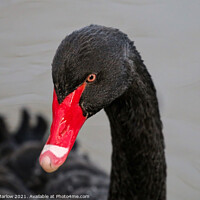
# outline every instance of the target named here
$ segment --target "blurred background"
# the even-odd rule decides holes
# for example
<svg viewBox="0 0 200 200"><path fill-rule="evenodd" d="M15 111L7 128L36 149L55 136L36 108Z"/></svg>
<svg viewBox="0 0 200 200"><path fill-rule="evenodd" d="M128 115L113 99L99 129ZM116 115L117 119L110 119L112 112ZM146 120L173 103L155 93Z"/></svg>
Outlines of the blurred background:
<svg viewBox="0 0 200 200"><path fill-rule="evenodd" d="M167 186L168 190L168 199L181 200L199 200L200 196L200 73L200 60L199 51L200 41L200 1L196 0L189 1L185 0L100 0L61 0L55 1L27 0L2 0L0 4L0 113L5 116L11 130L15 130L19 122L21 108L26 107L33 113L40 113L51 122L51 109L53 86L51 76L51 63L56 50L62 39L68 34L75 30L90 24L98 24L117 28L128 34L129 38L134 41L136 46L153 78L158 94L166 144L166 153L168 168ZM110 169L111 143L109 123L103 110L86 122L78 137L83 152L87 152L93 161L103 169L109 173Z"/></svg>

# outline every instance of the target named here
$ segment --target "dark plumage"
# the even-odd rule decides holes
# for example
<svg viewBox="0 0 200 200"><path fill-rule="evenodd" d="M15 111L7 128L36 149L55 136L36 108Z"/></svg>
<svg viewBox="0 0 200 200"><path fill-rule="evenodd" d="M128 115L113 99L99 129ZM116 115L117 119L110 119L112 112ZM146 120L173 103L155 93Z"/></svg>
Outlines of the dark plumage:
<svg viewBox="0 0 200 200"><path fill-rule="evenodd" d="M1 164L0 167L0 193L1 195L16 194L22 194L26 195L30 194L29 190L28 190L19 178L9 169L5 166Z"/></svg>
<svg viewBox="0 0 200 200"><path fill-rule="evenodd" d="M96 25L92 25L74 32L66 37L59 46L52 64L52 73L55 90L60 104L67 95L73 91L85 81L89 74L96 74L96 80L92 83L88 83L81 97L79 104L83 111L84 115L90 117L103 108L104 108L109 118L111 129L113 150L110 188L108 200L123 200L127 199L138 200L162 200L166 199L166 166L164 148L164 141L162 131L162 121L161 123L155 88L150 75L147 70L143 62L132 41L128 39L127 35L116 29Z"/></svg>
<svg viewBox="0 0 200 200"><path fill-rule="evenodd" d="M35 126L31 126L30 123L30 116L26 109L22 110L22 115L23 115L21 119L22 119L20 126L16 132L14 134L15 139L18 144L20 144L26 141L32 141L37 140L35 141L42 140L42 139L46 130L47 130L47 124L45 120L44 120L42 116L38 115L36 117L36 124Z"/></svg>
<svg viewBox="0 0 200 200"><path fill-rule="evenodd" d="M38 178L32 177L34 169L36 165L39 154L42 148L42 143L41 138L43 138L47 128L47 123L42 116L37 116L37 122L35 126L30 126L30 117L28 112L25 108L22 111L21 123L18 129L14 133L9 132L7 126L3 117L1 117L0 123L3 125L0 131L0 137L5 139L1 140L0 151L0 194L22 194L27 195L32 193L31 188L31 179L34 179L34 181Z"/></svg>
<svg viewBox="0 0 200 200"><path fill-rule="evenodd" d="M91 25L72 33L63 40L57 51L52 64L52 74L55 88L60 104L65 97L83 83L90 73L96 74L96 81L87 84L79 103L85 116L90 117L100 110L104 108L108 116L110 122L113 146L111 175L109 180L107 174L98 169L87 157L80 154L77 149L71 152L63 166L56 172L52 174L47 174L39 167L38 160L42 145L42 139L47 127L46 121L40 116L37 125L32 127L29 122L29 115L27 111L23 111L21 127L15 133L11 134L8 130L2 116L0 119L0 194L89 194L91 200L104 200L108 198L110 200L166 200L166 167L164 151L164 141L162 131L162 125L159 112L156 91L151 78L143 62L132 41L123 33L116 29L95 25Z"/></svg>
<svg viewBox="0 0 200 200"><path fill-rule="evenodd" d="M22 112L21 123L18 130L13 133L9 133L4 117L0 116L0 124L2 125L0 128L0 181L0 194L3 195L17 195L15 194L27 195L28 198L30 194L65 194L89 194L92 199L97 199L106 200L108 194L109 176L97 167L89 160L87 156L78 152L78 146L76 142L71 153L66 162L58 171L52 174L48 174L43 171L39 165L38 158L43 145L41 138L43 138L47 127L48 126L46 120L41 116L37 116L37 122L35 126L31 126L30 121L30 115L28 111L24 109Z"/></svg>
<svg viewBox="0 0 200 200"><path fill-rule="evenodd" d="M75 152L71 152L70 155L65 163L57 172L53 173L49 179L51 179L51 182L47 183L46 188L46 193L52 194L86 194L90 195L90 198L96 200L102 200L107 199L109 183L109 180L108 175L101 170L96 166L86 157L82 155L80 155Z"/></svg>

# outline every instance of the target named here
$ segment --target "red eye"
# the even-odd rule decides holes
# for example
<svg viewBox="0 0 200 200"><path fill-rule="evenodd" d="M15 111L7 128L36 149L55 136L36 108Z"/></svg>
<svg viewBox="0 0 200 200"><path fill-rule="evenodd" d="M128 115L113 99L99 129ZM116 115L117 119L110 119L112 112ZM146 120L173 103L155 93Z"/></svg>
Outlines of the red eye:
<svg viewBox="0 0 200 200"><path fill-rule="evenodd" d="M86 82L91 82L95 81L96 78L96 74L91 74L87 77Z"/></svg>

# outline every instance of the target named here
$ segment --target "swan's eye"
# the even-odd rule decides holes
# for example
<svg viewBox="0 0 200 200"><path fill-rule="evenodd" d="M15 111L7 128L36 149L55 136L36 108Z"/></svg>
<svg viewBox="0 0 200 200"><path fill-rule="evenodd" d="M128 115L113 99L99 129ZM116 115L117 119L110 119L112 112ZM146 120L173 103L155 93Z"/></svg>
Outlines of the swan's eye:
<svg viewBox="0 0 200 200"><path fill-rule="evenodd" d="M86 82L94 82L96 79L96 74L91 74L87 77Z"/></svg>

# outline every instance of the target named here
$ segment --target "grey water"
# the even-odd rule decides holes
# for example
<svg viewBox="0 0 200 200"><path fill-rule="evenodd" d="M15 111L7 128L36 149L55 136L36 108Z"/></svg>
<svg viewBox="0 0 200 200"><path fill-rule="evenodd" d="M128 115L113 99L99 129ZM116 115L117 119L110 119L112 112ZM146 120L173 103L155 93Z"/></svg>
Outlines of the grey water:
<svg viewBox="0 0 200 200"><path fill-rule="evenodd" d="M157 89L166 143L166 153L168 168L168 177L167 181L168 199L179 200L200 200L200 66L200 48L200 2L196 0L189 1L185 0L123 0L83 0L60 0L56 1L24 0L1 0L0 5L0 113L6 116L11 129L15 129L19 121L20 108L27 107L33 113L41 113L51 122L51 107L53 88L51 77L51 62L57 47L65 36L75 30L90 24L99 24L118 28L127 34L133 40L147 67L152 76ZM87 121L79 134L78 138L81 144L81 150L88 153L94 162L109 173L110 169L111 141L109 125L106 115L102 111Z"/></svg>

